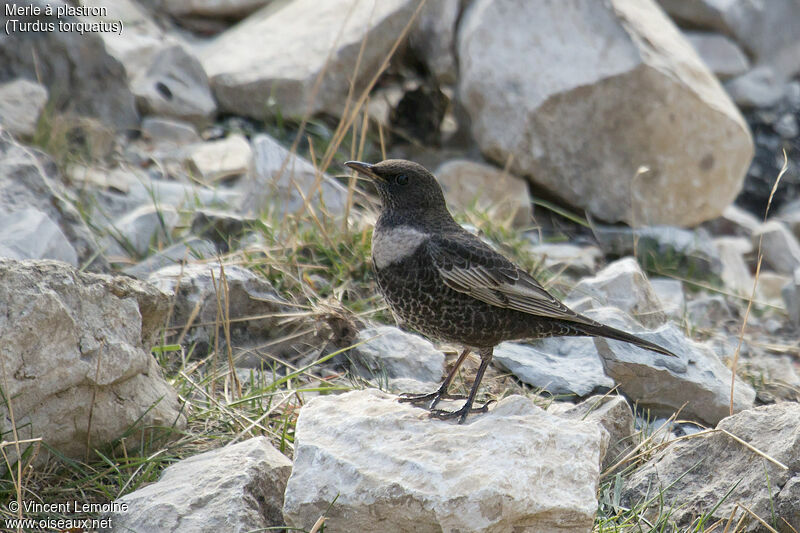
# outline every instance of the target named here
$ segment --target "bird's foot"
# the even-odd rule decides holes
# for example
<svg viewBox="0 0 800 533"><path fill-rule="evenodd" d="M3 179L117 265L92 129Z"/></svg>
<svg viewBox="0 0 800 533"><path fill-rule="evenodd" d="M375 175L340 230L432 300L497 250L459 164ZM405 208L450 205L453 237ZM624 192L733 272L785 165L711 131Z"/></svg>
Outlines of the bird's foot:
<svg viewBox="0 0 800 533"><path fill-rule="evenodd" d="M466 399L466 396L449 394L441 391L436 391L429 394L422 394L404 393L400 395L399 401L405 403L410 403L414 405L428 404L424 406L428 409L433 409L438 402L442 399L457 400Z"/></svg>
<svg viewBox="0 0 800 533"><path fill-rule="evenodd" d="M484 413L488 412L488 406L496 401L494 400L490 400L480 407L473 407L469 404L465 404L462 408L455 411L450 411L439 409L432 409L430 412L430 417L445 420L455 418L459 418L458 424L463 424L468 414L475 413Z"/></svg>

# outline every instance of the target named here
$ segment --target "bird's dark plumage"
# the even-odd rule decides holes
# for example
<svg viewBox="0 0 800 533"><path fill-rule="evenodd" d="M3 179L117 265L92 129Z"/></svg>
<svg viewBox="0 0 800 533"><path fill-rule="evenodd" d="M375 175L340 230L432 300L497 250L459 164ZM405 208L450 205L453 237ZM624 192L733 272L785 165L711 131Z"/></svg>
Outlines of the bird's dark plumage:
<svg viewBox="0 0 800 533"><path fill-rule="evenodd" d="M486 409L472 409L472 404L483 374L491 360L493 347L502 341L559 336L598 336L624 341L665 355L674 356L671 352L657 345L620 330L606 326L574 312L546 291L534 278L456 223L447 209L442 191L433 175L420 165L405 160L387 160L374 165L353 161L345 164L375 182L383 206L373 234L372 258L379 289L400 321L428 336L467 347L438 391L427 395L407 397L404 401L429 403L432 415L441 418L458 417L463 423L468 413ZM447 389L470 348L477 349L482 359L474 384L463 408L453 412L433 409L441 398L448 398Z"/></svg>

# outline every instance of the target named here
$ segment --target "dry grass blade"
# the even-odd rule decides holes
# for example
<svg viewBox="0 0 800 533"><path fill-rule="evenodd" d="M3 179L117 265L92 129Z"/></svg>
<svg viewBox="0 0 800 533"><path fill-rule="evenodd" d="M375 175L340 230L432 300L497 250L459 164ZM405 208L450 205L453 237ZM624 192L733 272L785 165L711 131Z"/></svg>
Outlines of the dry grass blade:
<svg viewBox="0 0 800 533"><path fill-rule="evenodd" d="M736 504L746 511L749 514L753 517L759 522L771 533L780 533L772 527L748 507L740 502L736 502Z"/></svg>
<svg viewBox="0 0 800 533"><path fill-rule="evenodd" d="M732 416L734 413L734 397L736 373L738 365L738 361L743 341L745 329L755 296L763 258L762 249L763 233L759 238L757 252L757 260L755 276L751 293L742 323L739 336L732 363L729 412ZM776 179L769 196L764 216L764 220L766 221L774 195L779 185L781 179L788 169L788 158L785 149L783 151L784 161L781 169Z"/></svg>
<svg viewBox="0 0 800 533"><path fill-rule="evenodd" d="M314 524L309 532L310 533L317 533L321 529L324 524L326 517L324 516L320 516L316 522Z"/></svg>

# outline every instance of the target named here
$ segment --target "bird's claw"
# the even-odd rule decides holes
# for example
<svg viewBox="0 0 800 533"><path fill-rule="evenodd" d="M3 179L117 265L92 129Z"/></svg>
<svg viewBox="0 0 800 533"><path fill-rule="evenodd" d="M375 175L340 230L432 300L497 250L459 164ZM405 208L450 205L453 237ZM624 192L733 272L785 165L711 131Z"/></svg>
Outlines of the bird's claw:
<svg viewBox="0 0 800 533"><path fill-rule="evenodd" d="M454 418L459 418L458 424L462 424L465 420L468 414L477 413L484 413L488 412L488 407L496 400L488 400L483 406L477 407L473 407L469 405L465 405L460 409L454 411L450 411L439 409L431 409L429 416L432 418L436 418L442 420L446 420Z"/></svg>
<svg viewBox="0 0 800 533"><path fill-rule="evenodd" d="M428 404L427 409L433 409L440 399L459 400L466 399L466 396L460 395L454 395L438 391L427 394L420 394L406 393L400 394L399 402L415 404Z"/></svg>

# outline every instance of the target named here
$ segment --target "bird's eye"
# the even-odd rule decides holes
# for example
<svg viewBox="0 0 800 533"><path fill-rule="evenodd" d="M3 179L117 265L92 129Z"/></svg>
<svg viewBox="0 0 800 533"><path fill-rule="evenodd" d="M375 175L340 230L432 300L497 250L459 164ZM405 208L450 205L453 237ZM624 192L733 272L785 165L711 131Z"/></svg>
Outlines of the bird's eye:
<svg viewBox="0 0 800 533"><path fill-rule="evenodd" d="M404 174L399 174L395 179L396 183L399 185L403 185L407 184L408 180L408 176Z"/></svg>

